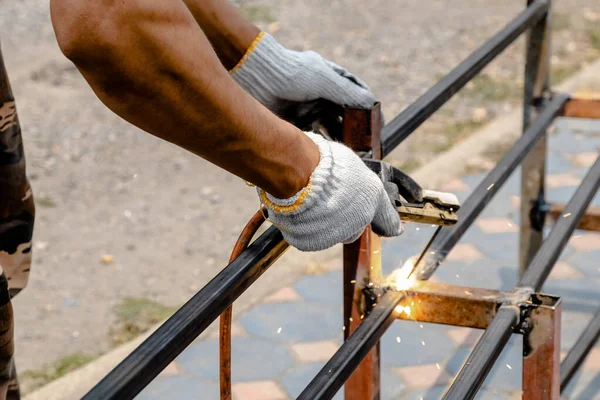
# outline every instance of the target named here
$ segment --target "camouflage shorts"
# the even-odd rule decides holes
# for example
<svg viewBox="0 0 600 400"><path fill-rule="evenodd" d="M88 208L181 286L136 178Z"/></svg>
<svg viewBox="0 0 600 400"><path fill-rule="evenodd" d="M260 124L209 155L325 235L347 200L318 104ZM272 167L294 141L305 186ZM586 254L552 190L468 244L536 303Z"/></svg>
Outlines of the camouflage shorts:
<svg viewBox="0 0 600 400"><path fill-rule="evenodd" d="M15 294L26 286L28 279L31 263L31 251L35 209L31 188L26 176L25 161L22 138L14 100L0 51L0 267L6 276L11 293Z"/></svg>

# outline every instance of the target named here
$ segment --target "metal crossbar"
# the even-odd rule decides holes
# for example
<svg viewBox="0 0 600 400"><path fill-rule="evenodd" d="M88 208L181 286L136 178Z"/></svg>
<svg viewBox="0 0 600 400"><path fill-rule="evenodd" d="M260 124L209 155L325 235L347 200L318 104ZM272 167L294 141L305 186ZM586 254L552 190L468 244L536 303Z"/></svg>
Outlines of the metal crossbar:
<svg viewBox="0 0 600 400"><path fill-rule="evenodd" d="M387 125L381 129L379 104L372 109L344 109L342 140L356 151L378 159L388 154L472 79L523 32L528 34L525 73L523 135L472 193L458 212L460 222L449 228L443 228L416 269L417 283L405 290L395 290L381 275L380 239L368 229L358 241L344 246L344 343L299 396L303 400L331 399L344 384L346 400L380 399L379 340L394 320L401 319L486 329L443 399L461 400L474 398L513 332L523 335L523 399L557 399L600 336L600 309L560 365L560 320L562 303L559 298L538 293L575 228L600 231L600 209L585 211L600 186L600 159L596 161L567 205L547 205L544 200L546 130L557 117L600 118L600 100L575 98L551 92L548 86L551 7L549 0L528 0L526 9ZM276 261L288 247L279 231L272 226L148 338L88 393L83 399L116 400L131 399L147 385ZM520 251L520 282L512 293L431 283L427 281L510 176L520 164L522 168ZM544 241L542 233L548 210L556 222L550 234Z"/></svg>

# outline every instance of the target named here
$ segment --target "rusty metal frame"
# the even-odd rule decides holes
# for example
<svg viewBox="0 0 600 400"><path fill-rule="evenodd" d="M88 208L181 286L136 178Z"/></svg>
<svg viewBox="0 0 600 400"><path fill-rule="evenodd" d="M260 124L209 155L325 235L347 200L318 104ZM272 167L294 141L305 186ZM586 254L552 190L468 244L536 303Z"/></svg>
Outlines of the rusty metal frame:
<svg viewBox="0 0 600 400"><path fill-rule="evenodd" d="M386 156L454 95L521 34L528 34L525 75L523 135L471 195L459 211L459 222L451 228L444 228L431 244L431 251L417 267L415 276L419 281L407 290L397 291L381 273L381 255L379 238L368 229L355 243L344 246L344 343L298 398L308 400L331 399L345 383L345 400L375 400L380 398L379 340L389 326L399 319L486 329L443 399L463 400L473 398L512 334L523 335L523 399L556 400L600 335L600 310L560 366L559 359L561 300L538 292L574 228L598 230L600 210L591 208L586 215L585 210L600 185L600 159L596 162L567 206L547 205L544 200L546 130L556 117L600 118L600 96L571 96L552 93L548 86L551 12L550 0L528 0L526 9L387 125L382 128L379 103L371 109L344 109L342 140L362 156L377 159ZM288 246L277 229L273 227L259 237L207 285L169 319L86 395L85 399L132 399L272 265ZM519 164L523 164L520 259L521 282L513 292L508 292L440 284L427 281L466 231ZM556 221L552 233L544 241L541 233L548 213Z"/></svg>

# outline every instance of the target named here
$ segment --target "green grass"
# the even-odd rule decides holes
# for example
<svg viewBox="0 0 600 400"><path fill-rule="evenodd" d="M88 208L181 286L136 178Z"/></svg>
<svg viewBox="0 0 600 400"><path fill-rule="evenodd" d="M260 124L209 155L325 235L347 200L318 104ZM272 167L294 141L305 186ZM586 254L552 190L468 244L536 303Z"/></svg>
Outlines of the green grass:
<svg viewBox="0 0 600 400"><path fill-rule="evenodd" d="M574 74L576 72L579 70L579 65L572 63L574 64L566 64L552 67L550 73L550 80L552 85L558 84Z"/></svg>
<svg viewBox="0 0 600 400"><path fill-rule="evenodd" d="M498 143L486 150L483 154L483 156L489 159L495 163L499 162L514 144L514 140L508 141Z"/></svg>
<svg viewBox="0 0 600 400"><path fill-rule="evenodd" d="M277 20L272 14L270 9L265 6L257 6L241 5L239 8L240 12L248 19L253 22L273 23Z"/></svg>
<svg viewBox="0 0 600 400"><path fill-rule="evenodd" d="M462 92L466 96L487 101L502 101L516 98L521 95L521 91L514 82L502 81L495 81L487 75L483 74L476 77L471 81L471 84L465 87Z"/></svg>
<svg viewBox="0 0 600 400"><path fill-rule="evenodd" d="M55 201L51 196L47 194L44 194L37 197L34 197L35 203L36 205L47 208L53 208L57 206L56 202Z"/></svg>
<svg viewBox="0 0 600 400"><path fill-rule="evenodd" d="M568 14L554 11L552 14L552 31L557 32L569 29L571 25L571 16Z"/></svg>
<svg viewBox="0 0 600 400"><path fill-rule="evenodd" d="M111 328L109 332L111 343L116 346L122 344L131 340L150 329L152 326L166 319L175 312L177 308L166 306L146 298L125 298L113 308L117 318L117 322L115 326Z"/></svg>
<svg viewBox="0 0 600 400"><path fill-rule="evenodd" d="M25 371L20 375L21 380L26 381L26 386L28 390L33 390L61 377L72 371L81 367L96 359L98 357L96 356L84 353L73 353L59 359L51 363L45 365L39 369Z"/></svg>
<svg viewBox="0 0 600 400"><path fill-rule="evenodd" d="M506 141L497 143L482 153L481 158L483 160L488 160L496 164L500 161L513 145L515 141ZM473 175L489 171L488 168L482 165L474 164L468 164L465 168L463 172L466 175Z"/></svg>
<svg viewBox="0 0 600 400"><path fill-rule="evenodd" d="M471 135L476 130L485 125L490 120L489 116L480 121L475 121L470 119L460 120L454 120L447 123L444 127L442 132L447 141L433 145L433 152L439 153L447 150L452 147L457 143Z"/></svg>
<svg viewBox="0 0 600 400"><path fill-rule="evenodd" d="M596 24L588 27L587 32L588 38L593 49L600 51L600 24Z"/></svg>
<svg viewBox="0 0 600 400"><path fill-rule="evenodd" d="M392 161L392 165L398 168L404 172L409 173L416 170L422 165L422 161L419 160L415 158L409 158L403 161Z"/></svg>

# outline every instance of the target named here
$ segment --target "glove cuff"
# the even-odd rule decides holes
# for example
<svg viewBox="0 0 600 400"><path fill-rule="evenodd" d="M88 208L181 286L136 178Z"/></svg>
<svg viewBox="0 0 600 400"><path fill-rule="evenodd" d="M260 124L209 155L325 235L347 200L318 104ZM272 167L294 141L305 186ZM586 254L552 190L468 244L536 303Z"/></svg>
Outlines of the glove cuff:
<svg viewBox="0 0 600 400"><path fill-rule="evenodd" d="M323 190L331 176L331 172L334 161L330 142L325 139L321 135L310 132L303 132L317 144L320 154L320 161L311 175L308 184L293 196L286 199L282 199L271 195L259 188L257 189L261 202L271 211L281 214L293 215L299 213L308 208L315 202Z"/></svg>
<svg viewBox="0 0 600 400"><path fill-rule="evenodd" d="M254 52L257 47L262 40L268 33L261 31L253 40L248 48L245 53L236 65L231 69L229 71L230 74L233 74L245 64L250 57Z"/></svg>
<svg viewBox="0 0 600 400"><path fill-rule="evenodd" d="M274 105L270 104L277 96L274 94L289 84L290 71L297 69L297 64L294 59L289 57L288 51L282 46L268 33L261 32L254 40L242 58L234 68L229 71L233 79L257 100L268 108Z"/></svg>

